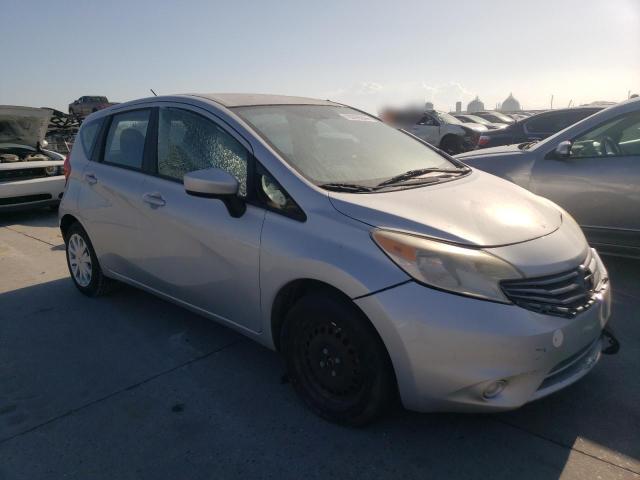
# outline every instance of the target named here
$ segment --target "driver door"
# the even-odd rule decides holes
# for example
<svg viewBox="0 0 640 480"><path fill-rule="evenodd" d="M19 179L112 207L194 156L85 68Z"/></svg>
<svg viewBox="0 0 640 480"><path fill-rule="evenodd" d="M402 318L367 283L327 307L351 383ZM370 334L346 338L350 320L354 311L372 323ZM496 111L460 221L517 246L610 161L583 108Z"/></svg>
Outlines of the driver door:
<svg viewBox="0 0 640 480"><path fill-rule="evenodd" d="M225 204L220 200L189 195L185 190L182 179L186 173L207 168L220 168L234 175L240 184L240 196L246 199L252 154L247 142L211 115L194 107L177 104L167 104L158 108L157 149L157 161L152 175L148 175L143 186L145 206L143 227L140 231L141 241L147 249L139 256L137 277L142 284L204 314L248 331L257 332L261 331L259 270L260 237L266 211L262 208L248 203L245 213L238 218L231 216Z"/></svg>
<svg viewBox="0 0 640 480"><path fill-rule="evenodd" d="M616 247L640 253L640 176L640 112L632 112L607 121L573 139L569 157L557 158L552 151L544 158L538 158L532 171L531 186L534 192L557 203L568 211L582 227L590 242L601 247Z"/></svg>

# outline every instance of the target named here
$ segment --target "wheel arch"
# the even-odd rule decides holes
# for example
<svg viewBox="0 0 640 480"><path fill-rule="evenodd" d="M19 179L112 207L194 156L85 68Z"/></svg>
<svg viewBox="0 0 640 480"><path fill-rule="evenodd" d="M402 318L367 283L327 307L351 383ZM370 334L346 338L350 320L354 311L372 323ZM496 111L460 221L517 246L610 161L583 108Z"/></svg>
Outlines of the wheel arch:
<svg viewBox="0 0 640 480"><path fill-rule="evenodd" d="M367 321L382 340L380 333L373 323L351 297L338 288L325 282L319 280L308 278L301 278L289 282L280 288L271 306L271 331L272 341L276 351L280 351L280 339L285 319L288 312L295 304L302 297L312 292L324 292L337 296L359 311L363 318Z"/></svg>
<svg viewBox="0 0 640 480"><path fill-rule="evenodd" d="M441 146L446 143L445 142L450 140L453 141L458 141L460 136L460 135L457 134L452 132L448 132L441 138L439 146Z"/></svg>
<svg viewBox="0 0 640 480"><path fill-rule="evenodd" d="M65 214L60 220L60 228L63 238L66 239L66 236L69 229L74 223L78 223L82 226L81 222L74 216L70 214Z"/></svg>

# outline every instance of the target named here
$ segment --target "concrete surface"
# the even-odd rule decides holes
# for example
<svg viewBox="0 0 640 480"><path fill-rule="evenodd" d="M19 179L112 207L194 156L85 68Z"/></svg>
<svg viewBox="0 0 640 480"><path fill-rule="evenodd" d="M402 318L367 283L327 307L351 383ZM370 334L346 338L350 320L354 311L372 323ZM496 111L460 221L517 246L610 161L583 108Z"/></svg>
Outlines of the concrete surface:
<svg viewBox="0 0 640 480"><path fill-rule="evenodd" d="M640 478L640 302L640 262L606 257L614 285L614 325L623 345L620 355L605 357L589 376L566 391L508 414L488 415L418 414L399 410L370 428L358 430L339 427L320 420L302 406L288 385L281 383L283 367L278 356L229 330L143 292L125 287L105 298L89 299L77 292L68 276L55 214L43 211L0 216L0 479L99 479L320 478L527 478L535 479Z"/></svg>

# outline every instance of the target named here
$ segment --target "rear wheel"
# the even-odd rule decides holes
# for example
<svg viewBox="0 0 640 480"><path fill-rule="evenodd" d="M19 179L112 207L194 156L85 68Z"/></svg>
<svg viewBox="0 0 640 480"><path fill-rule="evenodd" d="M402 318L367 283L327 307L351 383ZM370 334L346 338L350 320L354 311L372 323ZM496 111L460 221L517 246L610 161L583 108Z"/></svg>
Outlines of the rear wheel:
<svg viewBox="0 0 640 480"><path fill-rule="evenodd" d="M460 138L456 136L452 135L446 135L442 140L440 144L440 149L451 155L457 154L463 152L462 142Z"/></svg>
<svg viewBox="0 0 640 480"><path fill-rule="evenodd" d="M313 293L305 296L297 302L287 314L282 335L282 345L287 365L288 376L299 396L316 414L332 422L356 426L362 426L372 421L386 411L395 396L396 383L388 353L374 328L356 307L334 293Z"/></svg>
<svg viewBox="0 0 640 480"><path fill-rule="evenodd" d="M108 292L115 282L104 276L98 262L97 257L87 234L79 223L75 223L69 227L65 235L65 242L67 263L71 277L75 285L83 294L93 297L102 295Z"/></svg>

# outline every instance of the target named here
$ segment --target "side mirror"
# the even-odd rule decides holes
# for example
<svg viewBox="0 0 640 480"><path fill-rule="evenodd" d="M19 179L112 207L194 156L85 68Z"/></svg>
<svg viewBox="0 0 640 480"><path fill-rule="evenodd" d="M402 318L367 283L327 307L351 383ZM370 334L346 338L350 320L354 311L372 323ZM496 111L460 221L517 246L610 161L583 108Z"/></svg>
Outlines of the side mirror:
<svg viewBox="0 0 640 480"><path fill-rule="evenodd" d="M572 142L567 140L561 142L556 146L555 150L555 154L556 158L568 158L570 154L572 146Z"/></svg>
<svg viewBox="0 0 640 480"><path fill-rule="evenodd" d="M187 194L199 197L219 199L224 202L229 212L232 217L239 217L243 215L246 210L246 203L238 196L239 184L236 178L226 171L216 168L210 168L187 173L183 178L184 187Z"/></svg>

